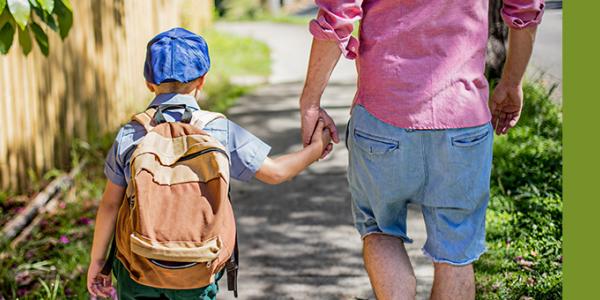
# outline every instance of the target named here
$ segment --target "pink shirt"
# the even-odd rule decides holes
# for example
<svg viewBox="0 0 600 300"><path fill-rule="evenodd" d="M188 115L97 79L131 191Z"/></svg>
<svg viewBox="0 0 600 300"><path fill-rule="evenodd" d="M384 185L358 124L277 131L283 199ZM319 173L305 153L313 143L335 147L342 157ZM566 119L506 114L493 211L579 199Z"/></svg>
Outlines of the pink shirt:
<svg viewBox="0 0 600 300"><path fill-rule="evenodd" d="M488 83L484 75L488 30L488 0L430 0L426 1L404 0L315 0L320 9L318 17L310 22L310 30L316 39L337 41L344 55L350 59L356 59L358 74L358 90L353 104L361 104L378 119L398 127L416 129L440 129L478 126L490 121L491 116L488 106ZM543 12L544 0L505 0L501 15L508 26L518 29L540 23ZM353 22L360 20L360 42L352 36Z"/></svg>

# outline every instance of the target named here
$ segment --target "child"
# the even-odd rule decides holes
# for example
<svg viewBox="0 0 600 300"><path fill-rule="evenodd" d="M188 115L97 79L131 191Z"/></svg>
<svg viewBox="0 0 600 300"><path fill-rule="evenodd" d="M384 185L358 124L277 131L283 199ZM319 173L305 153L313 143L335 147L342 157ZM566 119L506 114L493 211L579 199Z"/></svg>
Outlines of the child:
<svg viewBox="0 0 600 300"><path fill-rule="evenodd" d="M203 87L210 62L206 43L200 36L181 28L175 28L158 35L148 43L144 73L148 89L156 95L149 107L169 105L173 108L165 111L160 116L169 122L181 121L189 111L200 111L194 95ZM230 176L236 179L246 181L254 177L263 182L270 184L278 184L291 179L318 159L330 143L330 134L320 121L312 138L312 143L300 151L273 158L268 157L270 147L240 126L224 118L218 118L205 125L202 129L220 142L228 152ZM131 157L137 145L141 143L147 131L141 123L131 121L121 128L105 162L105 171L108 181L97 213L90 265L88 270L87 285L89 292L94 296L107 297L112 288L111 277L101 273L116 225L118 213L131 178ZM141 298L148 299L214 299L218 288L215 282L204 287L192 289L171 289L159 288L143 285L133 280L124 264L118 259L114 259L113 272L117 280L118 296L120 300Z"/></svg>

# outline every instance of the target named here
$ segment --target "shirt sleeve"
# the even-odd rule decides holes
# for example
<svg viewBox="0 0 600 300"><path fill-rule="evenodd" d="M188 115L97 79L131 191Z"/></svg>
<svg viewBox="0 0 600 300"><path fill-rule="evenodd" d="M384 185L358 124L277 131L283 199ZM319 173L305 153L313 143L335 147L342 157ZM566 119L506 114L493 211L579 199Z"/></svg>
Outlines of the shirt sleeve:
<svg viewBox="0 0 600 300"><path fill-rule="evenodd" d="M352 59L357 58L359 42L352 34L354 26L354 22L358 21L362 16L362 10L361 6L362 0L316 0L316 5L320 8L317 17L310 22L309 28L311 33L315 39L324 40L329 40L337 42L345 57Z"/></svg>
<svg viewBox="0 0 600 300"><path fill-rule="evenodd" d="M514 29L521 29L539 24L541 21L545 5L544 0L504 0L502 9L501 10L501 14L504 21L508 26Z"/></svg>
<svg viewBox="0 0 600 300"><path fill-rule="evenodd" d="M254 177L255 174L260 168L267 157L271 149L271 147L254 135L233 122L228 121L228 149L230 153L231 167L231 176L236 179L243 181L247 181Z"/></svg>
<svg viewBox="0 0 600 300"><path fill-rule="evenodd" d="M118 134L113 144L108 153L105 161L104 172L107 178L115 184L123 187L127 187L127 182L125 178L124 167L124 163L121 157L120 152L120 145L123 134L123 129L121 129Z"/></svg>

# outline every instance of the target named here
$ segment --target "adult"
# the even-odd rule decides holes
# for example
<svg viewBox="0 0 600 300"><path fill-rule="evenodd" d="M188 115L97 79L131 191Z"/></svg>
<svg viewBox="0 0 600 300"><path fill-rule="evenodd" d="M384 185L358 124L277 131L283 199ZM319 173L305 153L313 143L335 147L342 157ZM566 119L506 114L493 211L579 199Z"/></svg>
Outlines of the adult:
<svg viewBox="0 0 600 300"><path fill-rule="evenodd" d="M357 61L358 87L347 132L347 141L350 153L348 174L355 225L362 237L365 266L377 299L414 299L416 292L416 279L403 243L412 242L406 233L407 203L421 204L427 231L427 240L422 250L433 260L435 270L431 299L473 299L475 295L473 263L485 250L485 211L488 203L493 133L504 134L518 122L522 106L522 79L532 51L536 28L543 14L544 0L505 0L501 13L506 24L510 27L508 54L502 76L488 104L488 83L484 75L488 21L488 0L471 0L451 1L317 0L319 14L310 24L310 31L314 36L305 86L300 100L303 143L308 143L319 118L323 118L332 133L333 141L339 142L338 133L332 120L320 106L320 100L331 73L341 55ZM356 21L360 21L359 41L351 36Z"/></svg>

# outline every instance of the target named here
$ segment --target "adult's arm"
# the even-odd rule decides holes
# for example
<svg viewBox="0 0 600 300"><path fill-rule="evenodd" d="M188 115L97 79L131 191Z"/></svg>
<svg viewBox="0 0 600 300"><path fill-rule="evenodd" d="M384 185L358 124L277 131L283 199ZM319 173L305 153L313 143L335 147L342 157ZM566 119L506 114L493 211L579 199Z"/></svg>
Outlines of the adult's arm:
<svg viewBox="0 0 600 300"><path fill-rule="evenodd" d="M335 124L329 115L320 107L321 97L328 82L331 74L340 57L341 52L337 44L333 41L313 39L306 80L300 100L301 121L302 129L302 137L304 146L309 145L319 117L325 121L325 125L331 132L332 138L335 143L339 143L339 137ZM329 145L325 154L331 150Z"/></svg>
<svg viewBox="0 0 600 300"><path fill-rule="evenodd" d="M505 23L509 26L509 43L507 57L501 78L494 91L491 100L490 106L492 114L492 122L497 134L506 134L508 130L516 125L520 117L523 104L522 82L533 48L537 26L540 22L543 14L544 0L505 0L501 13Z"/></svg>
<svg viewBox="0 0 600 300"><path fill-rule="evenodd" d="M292 179L314 162L319 159L326 147L330 142L330 133L324 127L324 121L318 121L317 127L312 137L310 144L299 151L285 154L275 158L271 158L267 157L260 168L255 175L258 180L268 184L279 184Z"/></svg>
<svg viewBox="0 0 600 300"><path fill-rule="evenodd" d="M325 111L320 108L321 96L342 53L349 59L354 59L358 52L358 40L352 36L354 22L360 19L362 12L360 0L317 0L316 3L319 7L319 12L316 18L310 22L310 32L314 37L312 45L305 85L300 100L303 145L308 145L319 118L323 118L326 127L330 130L332 139L335 143L339 142L338 132L333 121ZM324 157L331 149L331 145L324 152Z"/></svg>

